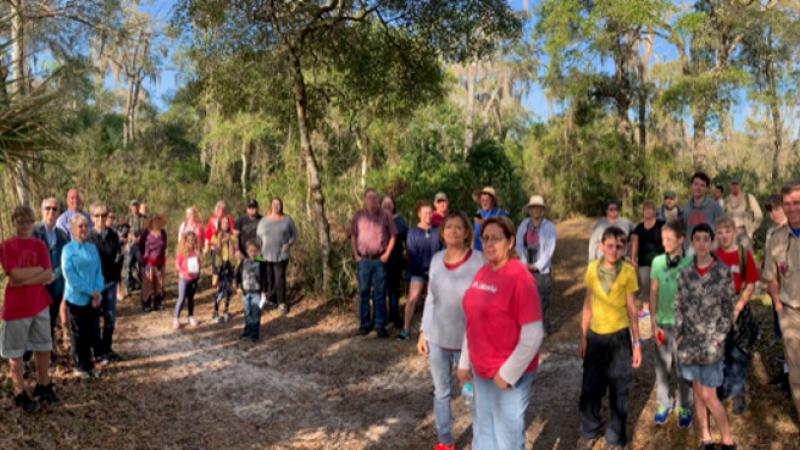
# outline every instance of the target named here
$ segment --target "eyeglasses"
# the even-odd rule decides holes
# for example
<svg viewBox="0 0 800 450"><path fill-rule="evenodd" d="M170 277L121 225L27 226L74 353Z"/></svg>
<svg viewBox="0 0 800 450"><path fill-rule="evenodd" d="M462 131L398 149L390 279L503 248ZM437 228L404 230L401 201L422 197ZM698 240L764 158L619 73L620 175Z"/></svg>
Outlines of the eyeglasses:
<svg viewBox="0 0 800 450"><path fill-rule="evenodd" d="M57 211L60 209L56 206L46 206L42 208L42 209L46 211Z"/></svg>
<svg viewBox="0 0 800 450"><path fill-rule="evenodd" d="M88 225L84 223L83 223L76 226L80 229L84 229L88 228Z"/></svg>
<svg viewBox="0 0 800 450"><path fill-rule="evenodd" d="M17 219L15 222L16 224L21 225L30 225L34 223L34 220L26 219Z"/></svg>
<svg viewBox="0 0 800 450"><path fill-rule="evenodd" d="M504 241L506 239L505 236L481 236L480 238L481 242L491 244L498 242Z"/></svg>
<svg viewBox="0 0 800 450"><path fill-rule="evenodd" d="M104 218L108 217L108 213L103 213L105 214L93 214L92 217L99 218Z"/></svg>

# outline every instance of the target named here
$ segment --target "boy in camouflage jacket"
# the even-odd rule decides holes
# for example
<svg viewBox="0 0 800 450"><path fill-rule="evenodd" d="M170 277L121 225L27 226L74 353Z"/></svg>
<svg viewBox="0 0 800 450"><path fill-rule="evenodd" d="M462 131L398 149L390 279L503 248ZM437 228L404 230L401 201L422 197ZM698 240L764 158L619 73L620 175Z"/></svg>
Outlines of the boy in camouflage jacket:
<svg viewBox="0 0 800 450"><path fill-rule="evenodd" d="M724 342L732 324L735 296L730 269L710 253L715 233L707 223L696 225L691 234L691 240L695 255L693 263L683 269L679 277L675 305L675 326L681 377L692 382L696 422L700 425L703 444L701 448L716 448L712 440L707 419L709 410L716 422L722 437L722 450L735 449L725 410L717 397L716 390L723 382L723 368Z"/></svg>

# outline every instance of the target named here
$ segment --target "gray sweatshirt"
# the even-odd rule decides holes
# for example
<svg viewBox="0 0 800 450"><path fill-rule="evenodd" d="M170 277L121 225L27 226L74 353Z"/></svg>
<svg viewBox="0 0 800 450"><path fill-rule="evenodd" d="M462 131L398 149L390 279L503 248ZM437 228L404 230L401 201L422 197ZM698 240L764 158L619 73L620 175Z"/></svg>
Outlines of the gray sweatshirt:
<svg viewBox="0 0 800 450"><path fill-rule="evenodd" d="M260 262L246 258L242 262L242 289L247 293L261 292L262 283L260 275Z"/></svg>
<svg viewBox="0 0 800 450"><path fill-rule="evenodd" d="M296 239L296 230L295 225L290 216L284 215L280 220L273 220L266 216L262 217L257 228L257 235L262 244L262 257L268 262L279 262L288 260L289 256L288 248L284 253L283 248L284 244L289 246L293 245Z"/></svg>
<svg viewBox="0 0 800 450"><path fill-rule="evenodd" d="M708 196L705 196L699 207L695 206L695 202L693 198L690 199L684 210L684 219L686 227L686 238L684 242L684 248L690 247L691 241L691 234L694 227L701 223L706 223L714 229L716 220L723 215L722 209L718 203Z"/></svg>
<svg viewBox="0 0 800 450"><path fill-rule="evenodd" d="M461 265L453 269L448 269L444 264L445 249L436 253L432 258L429 273L429 285L423 312L421 328L427 341L443 348L457 350L461 349L465 331L465 319L462 303L464 294L471 284L478 270L485 264L483 254L478 251L473 251L472 255Z"/></svg>

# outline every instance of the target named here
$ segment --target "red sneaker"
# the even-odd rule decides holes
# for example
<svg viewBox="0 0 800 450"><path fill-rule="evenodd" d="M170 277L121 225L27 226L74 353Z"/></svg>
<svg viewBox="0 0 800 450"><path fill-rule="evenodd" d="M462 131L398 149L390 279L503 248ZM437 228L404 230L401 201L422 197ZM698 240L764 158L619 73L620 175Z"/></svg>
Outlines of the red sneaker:
<svg viewBox="0 0 800 450"><path fill-rule="evenodd" d="M437 443L437 444L434 448L434 450L455 450L455 443L453 443L449 445L442 443Z"/></svg>

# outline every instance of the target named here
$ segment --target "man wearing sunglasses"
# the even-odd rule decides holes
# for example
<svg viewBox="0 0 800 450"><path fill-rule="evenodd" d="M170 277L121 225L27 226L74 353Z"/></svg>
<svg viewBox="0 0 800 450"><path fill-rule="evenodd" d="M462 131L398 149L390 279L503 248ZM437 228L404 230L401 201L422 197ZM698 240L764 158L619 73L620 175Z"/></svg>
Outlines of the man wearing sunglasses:
<svg viewBox="0 0 800 450"><path fill-rule="evenodd" d="M55 198L47 198L42 201L41 208L41 221L34 226L32 233L33 237L45 243L48 249L54 280L45 286L53 302L49 305L51 334L55 343L55 331L58 317L62 317L62 325L67 323L65 315L60 314L60 307L63 299L64 289L64 279L61 267L61 256L63 248L70 240L68 233L57 227L56 223L60 210L58 202ZM52 360L55 356L55 351L51 355Z"/></svg>

